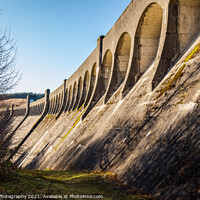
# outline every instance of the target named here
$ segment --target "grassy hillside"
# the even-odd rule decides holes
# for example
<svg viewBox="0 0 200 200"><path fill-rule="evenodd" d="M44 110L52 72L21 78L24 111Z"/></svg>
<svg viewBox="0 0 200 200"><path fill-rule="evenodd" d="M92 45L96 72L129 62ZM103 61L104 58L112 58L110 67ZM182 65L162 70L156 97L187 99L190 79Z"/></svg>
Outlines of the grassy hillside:
<svg viewBox="0 0 200 200"><path fill-rule="evenodd" d="M30 199L44 199L48 197L51 199L60 199L61 196L64 200L68 197L70 199L77 199L77 195L90 195L98 197L96 199L117 200L115 199L130 200L138 200L153 199L152 197L140 194L132 189L119 183L116 179L116 175L113 173L93 173L85 172L65 171L63 172L46 170L42 171L34 170L20 170L13 178L13 180L9 182L0 184L0 195L26 195ZM17 199L19 196L14 197ZM81 199L87 199L86 197ZM89 198L94 199L96 198Z"/></svg>

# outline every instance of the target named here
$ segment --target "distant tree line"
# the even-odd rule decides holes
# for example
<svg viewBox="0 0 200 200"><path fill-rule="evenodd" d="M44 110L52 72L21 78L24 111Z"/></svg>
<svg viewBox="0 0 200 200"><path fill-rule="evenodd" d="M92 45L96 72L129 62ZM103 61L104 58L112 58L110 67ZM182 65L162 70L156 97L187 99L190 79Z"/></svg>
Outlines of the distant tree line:
<svg viewBox="0 0 200 200"><path fill-rule="evenodd" d="M26 92L21 92L23 93L18 93L6 94L6 99L14 99L12 98L21 99L26 99L28 94L29 96L30 94L30 99L35 101L44 97L45 94L44 93L40 93Z"/></svg>

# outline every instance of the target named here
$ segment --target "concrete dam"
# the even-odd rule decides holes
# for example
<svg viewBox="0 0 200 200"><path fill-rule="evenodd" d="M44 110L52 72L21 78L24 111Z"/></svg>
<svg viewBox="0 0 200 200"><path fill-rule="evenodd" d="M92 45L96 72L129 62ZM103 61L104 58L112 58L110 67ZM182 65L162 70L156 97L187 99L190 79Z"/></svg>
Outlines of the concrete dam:
<svg viewBox="0 0 200 200"><path fill-rule="evenodd" d="M71 169L93 171L111 171L117 174L117 178L125 184L130 184L132 187L164 199L188 199L192 196L197 200L200 196L200 111L200 0L133 0L107 34L98 38L96 48L79 68L53 92L45 90L45 97L30 104L30 96L27 97L27 105L10 109L9 133L5 136L5 141L11 153L9 159L19 167L34 169L43 169L62 170Z"/></svg>

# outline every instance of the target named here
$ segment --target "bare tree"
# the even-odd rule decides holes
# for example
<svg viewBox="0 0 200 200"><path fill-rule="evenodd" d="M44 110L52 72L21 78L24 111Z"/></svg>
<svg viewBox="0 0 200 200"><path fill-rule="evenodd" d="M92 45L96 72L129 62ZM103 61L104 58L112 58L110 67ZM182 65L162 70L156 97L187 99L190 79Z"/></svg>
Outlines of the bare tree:
<svg viewBox="0 0 200 200"><path fill-rule="evenodd" d="M13 39L10 38L10 31L5 30L0 36L0 95L2 95L7 92L11 90L18 82L20 78L19 72L16 68L16 61L15 63L16 57L16 44Z"/></svg>
<svg viewBox="0 0 200 200"><path fill-rule="evenodd" d="M4 143L4 139L8 132L8 126L9 122L8 120L9 116L9 112L7 110L7 105L2 100L6 98L5 94L7 93L16 86L20 78L19 70L17 70L16 65L16 43L10 36L10 30L6 30L4 31L0 30L0 162L3 156L5 155L4 150L6 150ZM3 154L2 152L3 149Z"/></svg>

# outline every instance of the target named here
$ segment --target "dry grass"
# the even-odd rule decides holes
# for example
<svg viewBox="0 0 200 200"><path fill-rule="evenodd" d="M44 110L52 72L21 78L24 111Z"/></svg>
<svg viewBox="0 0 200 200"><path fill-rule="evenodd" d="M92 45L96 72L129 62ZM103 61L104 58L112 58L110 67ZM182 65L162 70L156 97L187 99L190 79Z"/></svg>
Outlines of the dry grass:
<svg viewBox="0 0 200 200"><path fill-rule="evenodd" d="M27 99L7 99L5 100L1 100L0 103L0 108L7 107L11 107L11 105L18 106L20 106L27 103Z"/></svg>

